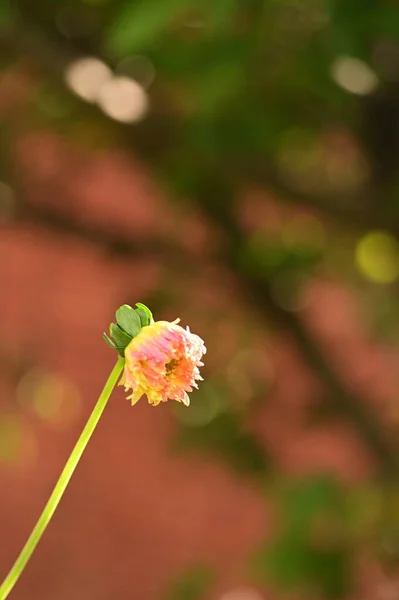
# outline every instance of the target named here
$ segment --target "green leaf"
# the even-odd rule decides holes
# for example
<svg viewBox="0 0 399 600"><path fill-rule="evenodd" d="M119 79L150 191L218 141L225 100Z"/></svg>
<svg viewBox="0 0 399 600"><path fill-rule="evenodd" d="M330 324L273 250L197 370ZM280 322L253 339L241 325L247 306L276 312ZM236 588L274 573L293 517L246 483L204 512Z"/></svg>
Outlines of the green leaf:
<svg viewBox="0 0 399 600"><path fill-rule="evenodd" d="M110 326L110 334L113 340L118 348L122 348L124 349L130 342L132 338L126 333L120 329L120 327L114 323L113 322Z"/></svg>
<svg viewBox="0 0 399 600"><path fill-rule="evenodd" d="M131 306L127 305L122 305L116 312L116 319L120 329L128 334L132 338L136 336L139 332L141 328L141 322L140 317L135 310Z"/></svg>
<svg viewBox="0 0 399 600"><path fill-rule="evenodd" d="M139 314L139 315L142 327L152 324L154 321L152 313L148 307L141 303L136 303L136 307L139 307L134 310Z"/></svg>
<svg viewBox="0 0 399 600"><path fill-rule="evenodd" d="M111 53L119 57L123 57L148 45L155 41L158 36L172 20L180 9L187 6L187 0L143 0L140 2L133 2L129 0L118 14L117 18L112 25L108 35L108 47Z"/></svg>
<svg viewBox="0 0 399 600"><path fill-rule="evenodd" d="M103 333L103 338L108 345L113 349L117 349L117 348L113 341L108 337L106 333Z"/></svg>

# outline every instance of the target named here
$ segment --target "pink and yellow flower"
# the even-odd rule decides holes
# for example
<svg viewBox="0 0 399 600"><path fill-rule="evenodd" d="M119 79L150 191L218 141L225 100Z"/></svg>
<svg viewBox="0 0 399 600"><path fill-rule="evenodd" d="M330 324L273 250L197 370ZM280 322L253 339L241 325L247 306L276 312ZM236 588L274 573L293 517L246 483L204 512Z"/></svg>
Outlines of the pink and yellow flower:
<svg viewBox="0 0 399 600"><path fill-rule="evenodd" d="M206 350L203 339L178 325L179 319L173 322L159 321L144 327L132 340L125 349L125 363L124 372L119 385L125 385L125 391L131 390L129 398L133 406L144 394L148 399L149 403L155 406L170 399L182 402L187 406L190 402L187 392L191 392L193 387L198 387L195 380L203 380L198 369L203 365L201 359Z"/></svg>

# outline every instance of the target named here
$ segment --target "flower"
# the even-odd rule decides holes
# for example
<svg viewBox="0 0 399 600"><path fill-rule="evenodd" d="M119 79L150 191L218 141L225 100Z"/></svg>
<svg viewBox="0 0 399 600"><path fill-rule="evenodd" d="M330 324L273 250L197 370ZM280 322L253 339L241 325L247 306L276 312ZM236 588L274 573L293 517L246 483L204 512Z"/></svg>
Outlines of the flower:
<svg viewBox="0 0 399 600"><path fill-rule="evenodd" d="M129 398L133 406L145 393L150 404L155 406L170 399L182 402L187 406L190 402L187 392L191 392L193 387L198 387L195 380L202 380L198 368L203 365L201 359L206 350L203 339L177 324L181 320L177 319L173 322L159 321L142 328L125 349L125 364L123 376L119 384L125 386L125 391L131 390Z"/></svg>

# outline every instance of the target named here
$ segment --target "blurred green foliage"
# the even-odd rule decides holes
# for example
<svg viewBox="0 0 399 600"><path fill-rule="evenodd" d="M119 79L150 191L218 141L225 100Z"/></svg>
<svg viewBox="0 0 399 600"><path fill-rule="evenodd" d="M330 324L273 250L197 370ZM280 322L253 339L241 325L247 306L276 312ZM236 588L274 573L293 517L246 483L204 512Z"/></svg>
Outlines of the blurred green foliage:
<svg viewBox="0 0 399 600"><path fill-rule="evenodd" d="M278 494L275 518L277 525L274 537L268 539L258 552L253 566L263 582L270 580L280 589L294 590L301 589L305 594L314 592L328 598L345 598L351 591L351 579L352 575L351 562L353 558L347 534L348 523L342 490L333 480L326 477L316 477L309 479L289 482Z"/></svg>
<svg viewBox="0 0 399 600"><path fill-rule="evenodd" d="M174 441L174 448L180 450L198 449L199 448L224 460L229 467L239 474L248 475L257 478L266 476L270 467L270 460L266 452L254 435L244 430L242 422L237 416L230 412L220 414L212 419L208 424L182 429Z"/></svg>
<svg viewBox="0 0 399 600"><path fill-rule="evenodd" d="M200 600L204 597L213 581L214 576L212 570L206 565L199 564L192 567L183 572L170 586L165 596L165 600Z"/></svg>

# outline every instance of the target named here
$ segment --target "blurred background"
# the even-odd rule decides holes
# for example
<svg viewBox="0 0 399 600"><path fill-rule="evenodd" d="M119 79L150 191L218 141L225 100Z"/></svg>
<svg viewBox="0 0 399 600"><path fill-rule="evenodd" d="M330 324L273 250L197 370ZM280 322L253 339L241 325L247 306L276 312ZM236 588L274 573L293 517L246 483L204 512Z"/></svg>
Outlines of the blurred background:
<svg viewBox="0 0 399 600"><path fill-rule="evenodd" d="M0 0L0 578L6 575L43 506L116 358L101 338L119 304L145 302L158 320L179 318L204 339L208 350L201 389L191 395L190 409L171 402L154 409L142 400L133 410L120 388L116 391L51 524L11 597L17 600L136 600L399 599L399 32L399 7L394 0L103 0Z"/></svg>

